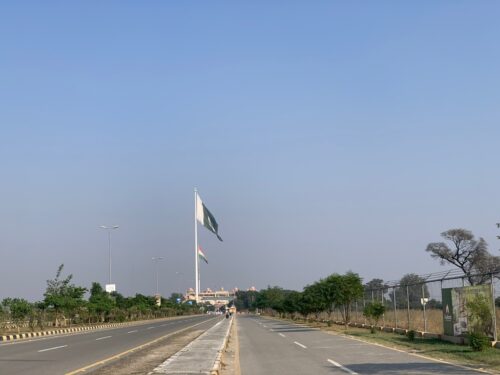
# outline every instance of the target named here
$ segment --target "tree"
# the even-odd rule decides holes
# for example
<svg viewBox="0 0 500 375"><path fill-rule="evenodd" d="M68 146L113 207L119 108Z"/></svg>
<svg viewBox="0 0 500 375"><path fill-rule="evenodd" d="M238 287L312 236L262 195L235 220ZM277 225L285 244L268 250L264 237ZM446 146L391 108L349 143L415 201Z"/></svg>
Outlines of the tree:
<svg viewBox="0 0 500 375"><path fill-rule="evenodd" d="M371 326L371 333L375 333L375 326L377 326L378 322L385 312L385 305L378 301L374 301L376 302L371 302L366 305L363 311L363 314L369 319Z"/></svg>
<svg viewBox="0 0 500 375"><path fill-rule="evenodd" d="M305 287L302 296L300 306L300 312L306 317L310 314L315 314L317 320L319 318L319 314L324 311L329 307L329 303L325 295L323 288L320 281L319 281Z"/></svg>
<svg viewBox="0 0 500 375"><path fill-rule="evenodd" d="M60 314L65 313L71 317L78 308L84 305L85 302L83 297L87 289L83 287L78 287L71 283L72 277L74 277L70 274L64 279L60 278L64 266L62 263L58 268L56 276L53 280L47 280L47 287L44 296L44 302L46 306L52 308L55 314L55 325L58 327Z"/></svg>
<svg viewBox="0 0 500 375"><path fill-rule="evenodd" d="M285 298L285 291L280 287L276 286L272 287L268 286L268 288L264 290L261 290L257 296L256 301L256 307L263 309L269 308L279 312L283 312L283 307L282 305Z"/></svg>
<svg viewBox="0 0 500 375"><path fill-rule="evenodd" d="M429 291L424 279L419 276L415 274L411 273L403 276L399 282L399 286L395 289L396 300L396 304L397 308L403 309L407 308L408 301L411 309L416 309L421 308L421 298L429 298ZM390 293L390 298L394 304L394 297L393 293Z"/></svg>
<svg viewBox="0 0 500 375"><path fill-rule="evenodd" d="M180 293L173 292L169 298L168 300L174 304L176 304L182 302L183 298L183 295Z"/></svg>
<svg viewBox="0 0 500 375"><path fill-rule="evenodd" d="M296 291L290 291L290 292L286 294L285 299L283 302L283 310L287 313L292 315L297 312L301 310L302 295L300 292Z"/></svg>
<svg viewBox="0 0 500 375"><path fill-rule="evenodd" d="M236 293L235 305L237 309L237 310L241 311L250 310L250 311L255 310L255 305L258 293L258 292L254 290L250 290L246 291L238 290Z"/></svg>
<svg viewBox="0 0 500 375"><path fill-rule="evenodd" d="M384 282L382 279L374 278L365 284L364 287L365 297L368 299L375 301L382 301L384 298L384 292L388 287Z"/></svg>
<svg viewBox="0 0 500 375"><path fill-rule="evenodd" d="M20 323L24 321L28 317L32 310L32 306L27 300L20 298L7 298L2 301L2 305L6 307L10 313L10 317L12 321L13 321L17 328L18 332L20 331Z"/></svg>
<svg viewBox="0 0 500 375"><path fill-rule="evenodd" d="M90 290L90 294L88 307L91 314L97 317L100 322L105 321L105 317L109 314L115 305L113 298L105 291L99 283L93 282Z"/></svg>
<svg viewBox="0 0 500 375"><path fill-rule="evenodd" d="M473 285L484 283L488 277L477 276L477 274L485 274L500 270L500 258L489 254L487 248L487 244L483 238L476 240L470 230L460 229L450 229L440 234L449 243L441 242L429 243L425 251L430 253L432 257L440 260L441 264L450 263L462 270L470 284Z"/></svg>
<svg viewBox="0 0 500 375"><path fill-rule="evenodd" d="M357 273L349 272L344 275L332 274L325 279L323 284L326 289L326 296L328 306L334 305L340 308L342 316L346 325L350 322L350 312L352 303L363 296L363 289L362 280Z"/></svg>

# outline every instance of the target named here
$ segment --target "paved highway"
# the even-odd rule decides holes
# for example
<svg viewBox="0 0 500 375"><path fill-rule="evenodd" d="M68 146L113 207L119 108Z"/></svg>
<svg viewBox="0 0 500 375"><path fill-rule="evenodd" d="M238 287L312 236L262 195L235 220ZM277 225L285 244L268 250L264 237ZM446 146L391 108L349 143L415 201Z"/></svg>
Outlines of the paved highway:
<svg viewBox="0 0 500 375"><path fill-rule="evenodd" d="M311 328L263 318L255 316L247 316L239 315L237 320L239 343L241 375L248 375L275 374L299 375L310 374L320 375L373 374L379 375L406 374L435 374L476 375L480 372L426 359L421 357L337 335L333 335Z"/></svg>
<svg viewBox="0 0 500 375"><path fill-rule="evenodd" d="M75 334L51 337L0 344L0 374L47 375L63 374L87 367L103 360L117 355L126 351L188 327L195 327L199 329L208 329L220 320L220 317L206 316L195 316L171 320L153 321L146 323L142 322L135 325Z"/></svg>

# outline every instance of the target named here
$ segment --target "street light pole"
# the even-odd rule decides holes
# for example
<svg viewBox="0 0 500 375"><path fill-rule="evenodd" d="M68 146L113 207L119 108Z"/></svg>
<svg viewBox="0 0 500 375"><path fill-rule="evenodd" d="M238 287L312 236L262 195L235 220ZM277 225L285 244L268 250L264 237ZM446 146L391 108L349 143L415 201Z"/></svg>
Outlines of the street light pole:
<svg viewBox="0 0 500 375"><path fill-rule="evenodd" d="M108 245L109 265L109 278L108 283L111 284L112 276L112 272L111 263L112 265L111 258L111 231L119 228L119 226L118 225L110 226L101 225L100 228L103 229L107 230L108 234Z"/></svg>
<svg viewBox="0 0 500 375"><path fill-rule="evenodd" d="M158 262L164 259L163 257L152 257L153 262L156 263L156 295L159 295L159 277Z"/></svg>

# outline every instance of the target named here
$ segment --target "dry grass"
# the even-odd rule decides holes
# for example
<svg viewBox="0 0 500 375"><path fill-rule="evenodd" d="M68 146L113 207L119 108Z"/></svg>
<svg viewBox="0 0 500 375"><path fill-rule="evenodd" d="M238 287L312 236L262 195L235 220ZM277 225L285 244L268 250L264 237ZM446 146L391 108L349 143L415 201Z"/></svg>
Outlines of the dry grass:
<svg viewBox="0 0 500 375"><path fill-rule="evenodd" d="M408 318L408 311L405 309L397 309L395 314L394 309L388 309L383 318L379 321L379 325L389 327L393 327L407 329L412 329L418 331L424 331L439 334L443 334L443 313L441 309L426 309L425 315L426 321L426 329L424 329L424 318L423 309L410 309ZM362 313L361 308L358 310L354 309L351 314L351 322L356 323L368 323ZM497 333L500 338L500 308L496 308L497 329ZM332 319L338 321L342 321L342 315L338 312L334 312L332 315ZM328 321L328 316L324 313L320 318Z"/></svg>

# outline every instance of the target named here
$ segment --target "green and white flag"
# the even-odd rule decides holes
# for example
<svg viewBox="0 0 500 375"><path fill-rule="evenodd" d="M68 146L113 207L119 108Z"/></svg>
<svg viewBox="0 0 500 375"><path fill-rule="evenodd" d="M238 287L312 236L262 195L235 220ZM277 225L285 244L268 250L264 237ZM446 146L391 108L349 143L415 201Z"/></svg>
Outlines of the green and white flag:
<svg viewBox="0 0 500 375"><path fill-rule="evenodd" d="M206 227L210 231L214 233L221 242L222 240L218 233L218 225L214 217L211 213L206 207L203 203L199 195L196 193L196 218L198 222Z"/></svg>
<svg viewBox="0 0 500 375"><path fill-rule="evenodd" d="M198 254L199 258L206 262L208 265L208 261L200 246L198 246Z"/></svg>

